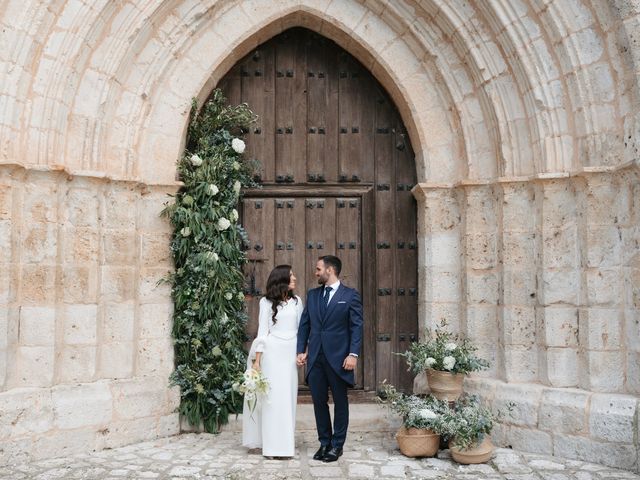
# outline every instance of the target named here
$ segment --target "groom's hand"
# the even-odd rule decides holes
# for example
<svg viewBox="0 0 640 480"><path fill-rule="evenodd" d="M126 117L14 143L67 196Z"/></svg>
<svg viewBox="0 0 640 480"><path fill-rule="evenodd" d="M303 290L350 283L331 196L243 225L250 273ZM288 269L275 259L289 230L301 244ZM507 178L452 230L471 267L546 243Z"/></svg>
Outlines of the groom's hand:
<svg viewBox="0 0 640 480"><path fill-rule="evenodd" d="M357 357L355 357L350 355L345 358L345 359L343 363L343 369L350 371L355 369L355 368L357 364Z"/></svg>
<svg viewBox="0 0 640 480"><path fill-rule="evenodd" d="M307 354L305 353L300 353L297 355L296 362L298 366L302 366L306 364L307 356Z"/></svg>

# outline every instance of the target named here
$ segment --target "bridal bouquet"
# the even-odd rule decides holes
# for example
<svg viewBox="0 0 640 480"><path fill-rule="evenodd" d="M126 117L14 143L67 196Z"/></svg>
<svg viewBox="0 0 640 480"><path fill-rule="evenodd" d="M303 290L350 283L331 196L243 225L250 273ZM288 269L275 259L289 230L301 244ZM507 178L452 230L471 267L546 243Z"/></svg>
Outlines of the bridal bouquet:
<svg viewBox="0 0 640 480"><path fill-rule="evenodd" d="M266 394L269 389L269 383L261 371L251 368L246 371L242 376L240 380L233 385L233 388L244 395L250 410L252 415L257 405L258 396Z"/></svg>

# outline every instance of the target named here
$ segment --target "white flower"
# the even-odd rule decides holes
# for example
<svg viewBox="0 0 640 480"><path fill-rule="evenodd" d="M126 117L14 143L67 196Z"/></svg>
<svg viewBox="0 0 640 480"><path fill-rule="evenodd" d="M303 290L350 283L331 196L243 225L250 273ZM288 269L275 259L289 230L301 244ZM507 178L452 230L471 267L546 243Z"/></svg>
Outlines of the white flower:
<svg viewBox="0 0 640 480"><path fill-rule="evenodd" d="M228 322L228 317L226 313L223 313L222 318L221 316L220 322L223 326L224 325Z"/></svg>
<svg viewBox="0 0 640 480"><path fill-rule="evenodd" d="M219 219L217 226L218 230L223 231L227 229L231 226L231 222L227 219L224 217L223 217Z"/></svg>
<svg viewBox="0 0 640 480"><path fill-rule="evenodd" d="M212 350L212 352L211 352L213 356L218 356L222 355L222 351L220 347L219 346L215 346Z"/></svg>
<svg viewBox="0 0 640 480"><path fill-rule="evenodd" d="M445 345L445 350L448 351L452 351L456 349L457 347L456 343L450 342L446 344Z"/></svg>
<svg viewBox="0 0 640 480"><path fill-rule="evenodd" d="M237 294L238 300L243 301L244 301L245 297L243 292L240 292Z"/></svg>
<svg viewBox="0 0 640 480"><path fill-rule="evenodd" d="M219 188L214 184L210 184L208 188L208 194L214 196L219 192Z"/></svg>
<svg viewBox="0 0 640 480"><path fill-rule="evenodd" d="M233 189L236 195L239 195L241 189L241 185L240 181L236 180L234 184Z"/></svg>
<svg viewBox="0 0 640 480"><path fill-rule="evenodd" d="M443 365L446 370L451 370L454 368L456 361L454 357L452 356L445 356L443 360Z"/></svg>
<svg viewBox="0 0 640 480"><path fill-rule="evenodd" d="M213 252L207 252L206 254L206 258L210 260L217 261L219 260L219 257L217 253Z"/></svg>
<svg viewBox="0 0 640 480"><path fill-rule="evenodd" d="M242 154L245 150L246 146L244 141L238 138L234 138L231 143L233 150L237 153Z"/></svg>
<svg viewBox="0 0 640 480"><path fill-rule="evenodd" d="M233 169L237 171L238 170L240 170L241 166L239 162L235 161L234 161L232 165Z"/></svg>
<svg viewBox="0 0 640 480"><path fill-rule="evenodd" d="M231 300L233 298L233 294L231 292L227 292L226 294L225 292L225 299L227 300Z"/></svg>
<svg viewBox="0 0 640 480"><path fill-rule="evenodd" d="M188 237L191 233L191 231L189 227L185 227L181 229L180 232L183 237Z"/></svg>
<svg viewBox="0 0 640 480"><path fill-rule="evenodd" d="M419 411L420 416L426 420L433 419L437 418L438 416L436 413L431 410L427 408L424 408Z"/></svg>
<svg viewBox="0 0 640 480"><path fill-rule="evenodd" d="M190 157L190 161L192 165L197 167L201 165L203 162L203 160L196 154L195 154Z"/></svg>
<svg viewBox="0 0 640 480"><path fill-rule="evenodd" d="M435 358L431 357L428 357L425 362L427 367L429 368L433 366L436 362Z"/></svg>
<svg viewBox="0 0 640 480"><path fill-rule="evenodd" d="M238 211L235 209L233 209L230 215L231 220L234 221L234 222L238 220L239 216Z"/></svg>

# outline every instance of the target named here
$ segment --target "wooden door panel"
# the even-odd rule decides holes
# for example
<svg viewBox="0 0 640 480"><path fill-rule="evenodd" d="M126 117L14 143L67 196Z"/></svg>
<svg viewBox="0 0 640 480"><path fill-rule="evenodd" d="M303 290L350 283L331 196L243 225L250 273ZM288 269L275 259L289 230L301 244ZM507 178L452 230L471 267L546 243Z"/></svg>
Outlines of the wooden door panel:
<svg viewBox="0 0 640 480"><path fill-rule="evenodd" d="M303 198L275 198L275 265L290 264L297 279L297 293L306 303L306 278L308 271L305 262L305 211Z"/></svg>

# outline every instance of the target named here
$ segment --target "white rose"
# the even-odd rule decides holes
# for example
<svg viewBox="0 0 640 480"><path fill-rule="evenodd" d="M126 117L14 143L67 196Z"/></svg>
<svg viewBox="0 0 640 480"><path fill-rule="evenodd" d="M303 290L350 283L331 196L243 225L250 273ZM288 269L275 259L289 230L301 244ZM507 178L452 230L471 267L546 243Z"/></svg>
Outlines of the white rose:
<svg viewBox="0 0 640 480"><path fill-rule="evenodd" d="M437 418L438 416L436 413L429 409L425 408L420 410L419 413L421 417L427 420Z"/></svg>
<svg viewBox="0 0 640 480"><path fill-rule="evenodd" d="M245 297L243 292L239 292L237 296L239 301L244 301Z"/></svg>
<svg viewBox="0 0 640 480"><path fill-rule="evenodd" d="M457 347L456 343L451 342L446 344L445 345L445 350L448 351L452 351L456 349Z"/></svg>
<svg viewBox="0 0 640 480"><path fill-rule="evenodd" d="M217 253L213 252L207 252L206 256L209 260L218 261L219 259L219 257Z"/></svg>
<svg viewBox="0 0 640 480"><path fill-rule="evenodd" d="M234 184L233 189L236 195L237 195L240 193L241 187L242 186L240 182L241 181L236 180Z"/></svg>
<svg viewBox="0 0 640 480"><path fill-rule="evenodd" d="M231 222L227 219L223 217L219 219L217 226L218 230L223 231L227 229L231 226Z"/></svg>
<svg viewBox="0 0 640 480"><path fill-rule="evenodd" d="M445 356L443 360L443 365L446 370L451 370L454 368L456 361L454 357L452 356Z"/></svg>
<svg viewBox="0 0 640 480"><path fill-rule="evenodd" d="M236 209L233 209L230 215L231 220L235 222L236 221L238 220L239 216L239 215Z"/></svg>
<svg viewBox="0 0 640 480"><path fill-rule="evenodd" d="M427 367L429 368L433 366L436 362L435 358L431 357L428 357L425 362Z"/></svg>
<svg viewBox="0 0 640 480"><path fill-rule="evenodd" d="M223 314L220 321L221 324L224 325L228 322L228 317L226 313L223 313Z"/></svg>
<svg viewBox="0 0 640 480"><path fill-rule="evenodd" d="M225 292L225 299L227 300L231 300L233 298L233 294L231 292L227 292L226 294Z"/></svg>
<svg viewBox="0 0 640 480"><path fill-rule="evenodd" d="M232 165L234 170L240 170L241 166L239 162L235 161L234 161Z"/></svg>
<svg viewBox="0 0 640 480"><path fill-rule="evenodd" d="M246 146L244 141L238 138L234 138L232 141L232 145L231 143L233 149L236 153L241 154L245 151Z"/></svg>
<svg viewBox="0 0 640 480"><path fill-rule="evenodd" d="M219 346L215 346L212 350L212 352L211 352L213 356L218 356L222 355L222 351L220 347Z"/></svg>
<svg viewBox="0 0 640 480"><path fill-rule="evenodd" d="M189 227L183 227L180 232L183 237L188 237L191 233L191 231Z"/></svg>
<svg viewBox="0 0 640 480"><path fill-rule="evenodd" d="M212 184L210 184L208 188L208 191L209 195L215 196L219 191L219 189L216 185Z"/></svg>
<svg viewBox="0 0 640 480"><path fill-rule="evenodd" d="M200 166L203 162L203 160L196 154L195 154L190 157L190 161L193 166Z"/></svg>

